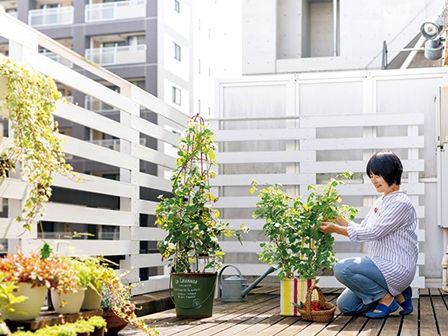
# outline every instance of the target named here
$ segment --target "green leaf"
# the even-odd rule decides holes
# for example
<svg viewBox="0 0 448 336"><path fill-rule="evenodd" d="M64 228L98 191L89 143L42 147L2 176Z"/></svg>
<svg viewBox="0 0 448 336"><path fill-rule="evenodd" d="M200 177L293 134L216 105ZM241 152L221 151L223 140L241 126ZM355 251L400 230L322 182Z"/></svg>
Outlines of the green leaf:
<svg viewBox="0 0 448 336"><path fill-rule="evenodd" d="M46 259L50 257L51 254L53 249L52 248L49 244L45 242L43 246L41 247L40 251L40 255L42 259Z"/></svg>

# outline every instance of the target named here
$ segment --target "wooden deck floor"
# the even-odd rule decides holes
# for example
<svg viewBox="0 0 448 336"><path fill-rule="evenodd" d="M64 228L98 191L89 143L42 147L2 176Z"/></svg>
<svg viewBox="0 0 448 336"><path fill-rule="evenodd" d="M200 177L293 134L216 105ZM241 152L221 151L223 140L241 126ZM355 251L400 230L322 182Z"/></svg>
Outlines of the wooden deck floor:
<svg viewBox="0 0 448 336"><path fill-rule="evenodd" d="M436 289L425 289L420 291L420 298L414 300L414 313L405 317L399 316L398 311L385 320L371 320L364 317L357 317L343 316L337 311L334 320L329 324L304 322L300 317L284 317L279 315L279 288L267 287L260 287L249 294L249 301L242 303L222 303L216 300L214 308L214 315L210 318L198 320L183 320L175 318L175 311L171 310L145 316L142 318L160 331L161 336L175 335L194 336L218 335L223 336L234 335L243 336L269 336L273 335L286 336L301 335L338 336L370 335L393 336L391 335L416 336L448 335L448 294ZM325 290L327 300L334 301L341 290ZM138 331L128 329L119 335L141 335Z"/></svg>

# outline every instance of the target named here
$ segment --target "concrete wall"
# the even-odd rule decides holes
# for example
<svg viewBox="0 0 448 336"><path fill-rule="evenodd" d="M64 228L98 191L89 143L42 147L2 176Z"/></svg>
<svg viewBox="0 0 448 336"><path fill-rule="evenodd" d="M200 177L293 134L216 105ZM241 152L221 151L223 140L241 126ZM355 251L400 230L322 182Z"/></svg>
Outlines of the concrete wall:
<svg viewBox="0 0 448 336"><path fill-rule="evenodd" d="M303 119L321 116L328 118L341 117L349 119L358 115L376 114L377 120L387 120L381 127L329 127L316 128L316 139L339 138L350 139L360 137L372 128L377 138L401 136L408 142L408 126L390 126L389 121L395 114L412 115L418 113L424 115L424 122L418 126L418 135L425 137L417 156L425 164L418 173L418 183L425 184L421 194L413 196L415 203L425 208L419 215L419 229L424 231L419 243L420 251L425 254L420 263L420 275L425 277L427 287L440 286L441 274L440 264L448 239L448 230L440 228L448 222L448 212L440 213L441 209L437 205L440 198L437 191L437 182L441 181L446 184L446 168L448 155L444 155L444 165L438 174L437 136L439 132L437 124L439 87L447 82L448 76L445 68L428 68L422 69L371 71L359 71L289 75L255 76L219 82L220 117L241 120L221 122L228 129L261 129L286 127L280 124L282 115L299 116ZM258 161L234 164L226 156L226 165L221 165L220 174L247 174L253 178L254 174L285 174L287 170L284 163ZM358 170L349 168L362 178L365 167L365 158L361 149L341 150L326 149L316 151L317 167L325 161L330 161L336 165L338 161L342 161L341 167L347 169L352 161L364 162ZM266 141L249 141L233 142L222 147L222 152L229 152L237 158L238 152L279 151L286 141L278 140L271 148ZM250 221L253 204L248 202L247 209L236 202L227 202L223 208L223 216L230 219L239 219L235 223ZM249 186L223 186L220 201L225 202L227 198L241 197L241 202L247 198ZM237 248L226 254L230 263L259 263L256 254L246 252L243 257ZM365 249L339 240L336 244L336 252L354 254ZM414 160L408 149L396 146L393 150L404 160ZM364 203L353 193L342 196L344 201L356 206ZM260 227L253 227L249 241L260 240ZM327 176L325 171L303 171L301 166L298 178L307 172L322 173L317 179ZM409 176L405 175L403 184L409 183ZM287 128L297 127L292 120ZM271 115L274 120L264 120ZM288 188L287 183L281 183Z"/></svg>
<svg viewBox="0 0 448 336"><path fill-rule="evenodd" d="M351 69L374 69L380 67L382 46L384 40L388 43L389 49L401 49L418 34L421 22L428 16L438 13L444 1L436 0L428 0L423 2L418 0L398 0L394 1L382 0L371 1L365 0L338 0L339 8L339 52L337 57L332 57L333 45L332 1L301 1L279 0L244 0L243 5L243 74L259 74ZM395 56L390 54L389 60Z"/></svg>

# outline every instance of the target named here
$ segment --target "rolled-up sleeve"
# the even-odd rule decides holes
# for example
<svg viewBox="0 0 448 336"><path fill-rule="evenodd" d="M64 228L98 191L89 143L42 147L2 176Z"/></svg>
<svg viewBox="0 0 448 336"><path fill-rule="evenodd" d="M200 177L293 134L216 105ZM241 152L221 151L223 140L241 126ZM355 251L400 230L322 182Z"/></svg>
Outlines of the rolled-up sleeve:
<svg viewBox="0 0 448 336"><path fill-rule="evenodd" d="M411 210L410 204L403 202L391 202L380 209L378 213L371 221L368 225L359 225L353 222L349 222L347 229L349 239L353 241L371 241L379 239L393 232L405 224Z"/></svg>

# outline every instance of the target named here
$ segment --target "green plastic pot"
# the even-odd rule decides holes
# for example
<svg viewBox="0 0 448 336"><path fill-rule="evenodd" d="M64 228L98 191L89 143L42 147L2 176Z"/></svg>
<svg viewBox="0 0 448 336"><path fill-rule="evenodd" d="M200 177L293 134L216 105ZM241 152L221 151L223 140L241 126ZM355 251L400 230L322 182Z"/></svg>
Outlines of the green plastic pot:
<svg viewBox="0 0 448 336"><path fill-rule="evenodd" d="M200 318L211 317L213 313L213 305L217 273L173 273L171 276L170 283L172 290L172 298L175 304L176 312L176 316L179 318Z"/></svg>

